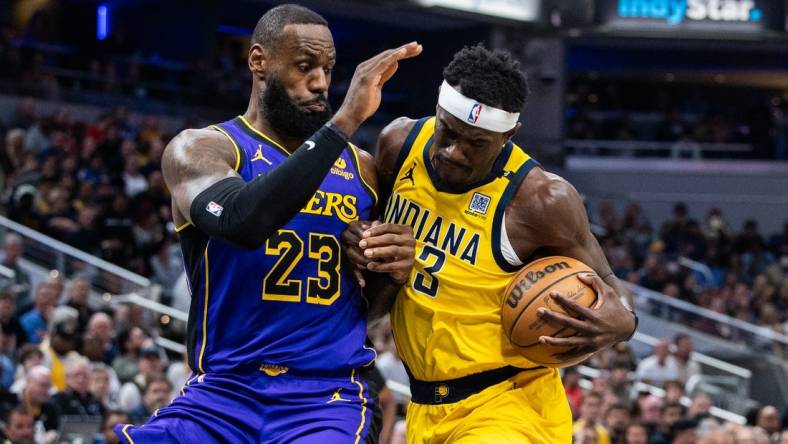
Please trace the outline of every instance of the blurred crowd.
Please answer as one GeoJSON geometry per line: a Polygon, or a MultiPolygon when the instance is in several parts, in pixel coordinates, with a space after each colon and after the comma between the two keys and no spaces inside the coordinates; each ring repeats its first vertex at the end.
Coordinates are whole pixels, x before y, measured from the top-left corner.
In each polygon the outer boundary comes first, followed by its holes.
{"type": "Polygon", "coordinates": [[[779,94],[763,90],[740,88],[730,88],[720,93],[721,86],[689,86],[667,82],[640,83],[617,80],[574,79],[569,86],[566,98],[566,138],[580,140],[634,141],[662,142],[670,147],[659,151],[608,150],[602,147],[592,152],[598,155],[624,155],[650,157],[658,156],[689,157],[724,157],[770,159],[788,159],[786,120],[785,113],[788,107],[779,94]],[[751,145],[750,149],[736,152],[726,151],[701,151],[697,143],[751,145]]]}
{"type": "MultiPolygon", "coordinates": [[[[677,299],[704,307],[708,309],[785,333],[788,320],[788,221],[781,232],[768,235],[760,232],[757,221],[748,219],[738,231],[730,226],[721,210],[712,208],[702,222],[690,217],[688,207],[682,203],[675,204],[671,218],[658,228],[654,228],[640,206],[635,203],[628,205],[620,215],[610,203],[602,203],[590,217],[602,228],[598,238],[616,275],[628,281],[677,299]],[[690,259],[700,266],[691,268],[680,263],[680,258],[690,259]]],[[[664,307],[654,306],[654,313],[691,326],[699,330],[734,340],[749,340],[742,332],[718,323],[710,323],[706,317],[693,317],[685,312],[671,311],[663,314],[664,307]]]]}
{"type": "Polygon", "coordinates": [[[48,279],[34,287],[31,300],[18,299],[12,288],[0,289],[0,415],[4,422],[2,433],[10,443],[47,443],[69,441],[74,436],[84,436],[86,429],[94,444],[118,442],[111,430],[115,424],[126,422],[142,423],[159,408],[166,406],[185,382],[190,371],[185,363],[179,361],[171,362],[162,349],[158,348],[140,307],[129,304],[102,307],[95,311],[88,302],[92,283],[85,277],[74,277],[65,285],[61,275],[53,272],[48,279]]]}
{"type": "Polygon", "coordinates": [[[94,122],[77,121],[64,110],[51,115],[37,116],[33,99],[23,99],[11,120],[0,129],[3,146],[0,157],[0,200],[9,218],[61,241],[142,275],[155,277],[163,284],[171,287],[174,270],[179,274],[181,268],[177,248],[173,248],[174,234],[171,226],[170,197],[160,170],[160,160],[166,142],[171,136],[163,133],[156,118],[148,118],[138,126],[131,124],[126,109],[119,108],[106,112],[94,122]]]}
{"type": "Polygon", "coordinates": [[[202,57],[191,62],[164,59],[155,53],[145,53],[135,49],[129,41],[126,29],[122,24],[105,40],[78,47],[67,45],[53,32],[52,19],[42,12],[33,16],[25,29],[17,29],[11,26],[0,26],[0,83],[15,94],[25,94],[48,99],[107,103],[107,99],[117,102],[124,102],[139,106],[166,106],[168,102],[190,107],[209,107],[215,109],[238,109],[246,106],[250,79],[244,55],[243,43],[238,39],[218,37],[216,48],[211,57],[202,57]]]}

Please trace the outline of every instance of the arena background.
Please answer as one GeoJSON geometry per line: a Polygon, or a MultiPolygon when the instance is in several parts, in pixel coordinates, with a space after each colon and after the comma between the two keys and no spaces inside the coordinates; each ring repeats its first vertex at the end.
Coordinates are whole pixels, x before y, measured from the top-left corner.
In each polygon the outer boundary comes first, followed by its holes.
{"type": "MultiPolygon", "coordinates": [[[[667,442],[689,429],[702,441],[717,433],[734,443],[768,434],[775,443],[786,424],[788,285],[788,43],[785,2],[778,0],[415,0],[299,1],[324,15],[330,24],[339,57],[329,95],[336,110],[357,64],[381,50],[417,39],[425,52],[402,67],[385,89],[381,108],[353,138],[358,145],[372,152],[380,128],[397,116],[421,117],[433,113],[442,70],[457,49],[478,43],[512,52],[528,73],[531,91],[516,141],[549,169],[569,179],[585,198],[593,228],[618,276],[630,282],[640,316],[640,331],[629,344],[604,353],[565,374],[566,389],[580,425],[594,422],[599,443],[631,422],[645,424],[653,442],[667,442]],[[695,348],[687,365],[685,351],[665,350],[683,332],[695,348]],[[681,362],[678,378],[654,370],[656,360],[681,362]],[[611,418],[618,403],[627,411],[627,421],[611,418]]],[[[94,393],[106,409],[124,411],[140,422],[156,403],[145,396],[146,383],[164,371],[176,395],[188,371],[183,363],[184,324],[189,298],[158,160],[165,145],[179,130],[224,120],[245,111],[251,82],[245,60],[255,20],[278,1],[156,1],[22,0],[0,2],[0,209],[0,234],[4,243],[0,305],[0,406],[5,413],[30,383],[30,344],[43,340],[44,360],[49,365],[47,340],[77,316],[79,344],[73,350],[89,358],[95,379],[106,373],[111,382],[104,389],[98,381],[94,393]],[[39,304],[55,311],[46,321],[47,335],[29,335],[23,317],[39,304]]],[[[407,382],[384,320],[370,327],[381,367],[394,394],[393,412],[400,418],[407,401],[407,382]]],[[[55,431],[61,437],[96,434],[102,420],[68,419],[65,413],[55,431]]],[[[402,442],[402,423],[391,422],[383,442],[402,442]]],[[[36,438],[43,438],[51,426],[36,426],[36,438]]],[[[104,427],[120,419],[109,416],[104,427]]]]}

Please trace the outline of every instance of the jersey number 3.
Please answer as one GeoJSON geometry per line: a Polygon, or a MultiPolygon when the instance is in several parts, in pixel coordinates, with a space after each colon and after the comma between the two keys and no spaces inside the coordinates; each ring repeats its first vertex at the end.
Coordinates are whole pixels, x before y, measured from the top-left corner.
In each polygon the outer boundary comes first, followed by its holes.
{"type": "MultiPolygon", "coordinates": [[[[280,230],[267,240],[265,251],[267,255],[279,257],[277,261],[264,278],[262,299],[270,301],[301,302],[302,296],[302,280],[289,278],[291,273],[303,256],[304,252],[304,242],[296,232],[291,230],[280,230]]],[[[340,245],[335,236],[321,233],[310,233],[308,241],[308,257],[318,261],[317,277],[308,277],[306,288],[306,303],[322,305],[330,305],[340,296],[340,245]]]]}
{"type": "Polygon", "coordinates": [[[433,298],[437,296],[438,289],[440,284],[437,275],[444,266],[446,257],[444,251],[440,250],[429,245],[425,245],[418,257],[420,263],[425,264],[423,271],[417,271],[413,284],[413,288],[417,291],[433,298]],[[432,265],[425,265],[429,263],[432,265]]]}

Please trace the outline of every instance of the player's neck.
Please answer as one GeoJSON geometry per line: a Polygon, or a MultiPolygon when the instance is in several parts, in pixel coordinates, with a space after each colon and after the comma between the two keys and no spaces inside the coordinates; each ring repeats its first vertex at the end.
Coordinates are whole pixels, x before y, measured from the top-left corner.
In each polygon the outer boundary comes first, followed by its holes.
{"type": "Polygon", "coordinates": [[[280,145],[291,154],[306,141],[302,138],[295,138],[284,135],[274,129],[260,109],[255,100],[251,100],[247,109],[243,117],[255,128],[280,145]]]}

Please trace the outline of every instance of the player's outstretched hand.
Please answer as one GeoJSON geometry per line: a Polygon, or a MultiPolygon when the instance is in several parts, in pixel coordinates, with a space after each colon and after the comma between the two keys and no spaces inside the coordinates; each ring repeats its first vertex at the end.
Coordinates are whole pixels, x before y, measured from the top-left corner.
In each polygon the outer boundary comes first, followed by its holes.
{"type": "Polygon", "coordinates": [[[576,319],[567,315],[542,308],[538,310],[541,318],[547,322],[572,328],[576,330],[577,334],[570,337],[562,338],[543,336],[539,338],[540,342],[546,344],[572,347],[571,351],[557,356],[559,359],[566,360],[598,351],[630,337],[635,328],[635,317],[623,304],[614,289],[595,274],[587,273],[577,276],[584,282],[593,288],[601,300],[599,306],[593,309],[583,306],[557,292],[551,292],[550,296],[568,312],[577,314],[582,319],[576,319]]]}
{"type": "Polygon", "coordinates": [[[352,135],[363,122],[375,113],[381,102],[382,87],[393,75],[397,70],[399,61],[417,56],[422,50],[422,46],[415,41],[396,48],[387,50],[359,64],[355,71],[343,103],[331,120],[334,125],[348,136],[352,135]]]}
{"type": "Polygon", "coordinates": [[[364,231],[358,245],[361,249],[365,258],[369,260],[366,265],[367,269],[374,272],[388,273],[391,280],[401,285],[408,281],[415,261],[415,250],[416,242],[411,225],[381,223],[370,227],[364,231]]]}

